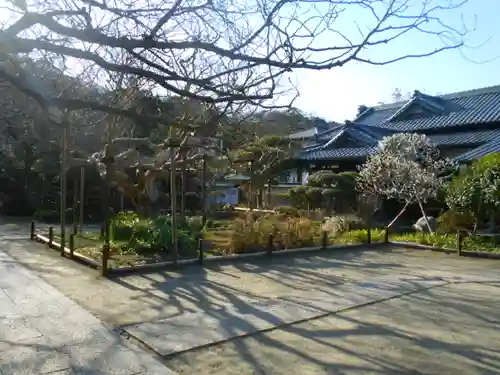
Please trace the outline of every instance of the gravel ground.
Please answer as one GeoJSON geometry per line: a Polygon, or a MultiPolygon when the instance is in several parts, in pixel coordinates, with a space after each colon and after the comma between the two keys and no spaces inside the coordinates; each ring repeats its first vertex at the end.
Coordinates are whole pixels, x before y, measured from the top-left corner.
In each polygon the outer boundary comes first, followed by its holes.
{"type": "Polygon", "coordinates": [[[425,374],[429,375],[460,374],[500,374],[500,318],[497,312],[500,305],[500,285],[454,284],[403,297],[277,330],[176,356],[168,361],[167,365],[180,374],[191,375],[249,375],[260,374],[278,375],[299,374],[303,375],[336,374],[425,374]]]}

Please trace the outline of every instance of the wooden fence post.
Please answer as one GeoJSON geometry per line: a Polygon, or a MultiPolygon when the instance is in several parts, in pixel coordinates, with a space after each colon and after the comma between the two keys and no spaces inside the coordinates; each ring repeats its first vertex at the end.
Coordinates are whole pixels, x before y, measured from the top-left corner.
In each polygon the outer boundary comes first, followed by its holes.
{"type": "Polygon", "coordinates": [[[273,241],[274,243],[274,235],[272,234],[270,234],[268,238],[268,242],[267,249],[268,255],[272,255],[274,246],[273,241]]]}
{"type": "Polygon", "coordinates": [[[371,229],[369,228],[367,228],[367,243],[370,244],[371,244],[372,241],[371,236],[371,229]]]}
{"type": "Polygon", "coordinates": [[[322,249],[326,249],[328,246],[328,231],[322,231],[321,245],[322,249]]]}
{"type": "Polygon", "coordinates": [[[110,246],[108,242],[104,242],[102,246],[102,251],[101,264],[100,275],[104,277],[106,277],[108,273],[108,264],[110,252],[110,246]]]}
{"type": "Polygon", "coordinates": [[[457,241],[456,239],[457,247],[457,252],[458,256],[460,256],[462,255],[463,239],[463,235],[462,231],[459,230],[457,233],[457,241]]]}
{"type": "Polygon", "coordinates": [[[48,238],[49,240],[48,245],[51,249],[53,245],[54,230],[52,226],[50,227],[49,228],[48,238]]]}
{"type": "Polygon", "coordinates": [[[384,243],[389,243],[389,227],[385,227],[384,236],[384,243]]]}
{"type": "Polygon", "coordinates": [[[35,239],[35,222],[33,221],[31,222],[30,231],[30,239],[33,240],[35,239]]]}
{"type": "Polygon", "coordinates": [[[74,256],[75,240],[75,235],[76,234],[72,233],[69,238],[69,244],[70,256],[72,257],[74,256]]]}
{"type": "Polygon", "coordinates": [[[62,231],[60,235],[60,254],[61,256],[65,256],[65,246],[66,244],[65,231],[62,231]]]}
{"type": "Polygon", "coordinates": [[[104,230],[104,239],[102,248],[101,267],[100,274],[104,277],[108,276],[109,265],[108,267],[110,256],[110,242],[111,238],[110,227],[111,225],[109,216],[109,212],[107,210],[107,216],[105,221],[104,230]]]}
{"type": "Polygon", "coordinates": [[[199,259],[199,264],[202,265],[204,261],[204,248],[203,244],[204,238],[202,233],[201,233],[198,239],[198,243],[199,259]]]}

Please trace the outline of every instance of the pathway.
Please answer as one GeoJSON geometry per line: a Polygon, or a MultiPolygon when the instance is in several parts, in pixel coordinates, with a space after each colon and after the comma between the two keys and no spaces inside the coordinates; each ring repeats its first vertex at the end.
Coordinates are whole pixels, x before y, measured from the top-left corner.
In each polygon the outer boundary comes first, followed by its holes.
{"type": "Polygon", "coordinates": [[[174,374],[148,353],[126,341],[117,334],[107,328],[95,317],[65,296],[56,289],[22,266],[12,258],[0,250],[0,375],[35,374],[73,375],[104,374],[137,375],[174,374]]]}

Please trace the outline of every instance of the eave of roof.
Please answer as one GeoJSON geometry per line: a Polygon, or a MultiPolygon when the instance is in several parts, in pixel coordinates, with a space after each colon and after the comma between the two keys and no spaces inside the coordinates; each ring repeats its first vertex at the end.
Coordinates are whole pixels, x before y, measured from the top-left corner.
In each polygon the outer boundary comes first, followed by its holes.
{"type": "Polygon", "coordinates": [[[491,153],[500,152],[500,139],[495,139],[483,145],[476,148],[454,158],[458,162],[468,162],[476,160],[481,158],[491,153]]]}
{"type": "Polygon", "coordinates": [[[455,133],[445,134],[430,135],[429,138],[434,145],[441,146],[478,145],[486,143],[492,140],[500,137],[500,128],[498,129],[487,130],[481,131],[459,132],[455,133]]]}
{"type": "Polygon", "coordinates": [[[357,148],[342,148],[336,149],[316,150],[303,152],[298,156],[298,160],[311,161],[330,160],[363,159],[377,152],[377,147],[361,147],[357,148]]]}

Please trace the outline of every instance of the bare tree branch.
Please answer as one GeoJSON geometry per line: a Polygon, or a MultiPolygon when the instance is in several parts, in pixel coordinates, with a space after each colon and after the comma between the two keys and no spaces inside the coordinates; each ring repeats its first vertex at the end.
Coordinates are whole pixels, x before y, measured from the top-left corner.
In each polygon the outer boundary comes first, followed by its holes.
{"type": "MultiPolygon", "coordinates": [[[[454,28],[443,20],[443,15],[461,7],[467,0],[263,0],[256,1],[198,0],[147,0],[139,1],[103,0],[57,1],[27,0],[26,10],[22,10],[21,15],[11,10],[12,22],[0,31],[0,51],[13,55],[25,54],[59,61],[64,70],[74,73],[74,65],[91,67],[97,84],[101,84],[103,73],[109,72],[147,80],[153,90],[211,103],[244,102],[260,106],[277,95],[282,88],[280,79],[296,69],[324,70],[342,66],[353,61],[377,65],[389,64],[404,59],[429,56],[447,50],[461,47],[467,30],[454,28]],[[428,37],[429,43],[423,43],[421,49],[395,56],[390,50],[384,59],[375,59],[370,52],[415,33],[428,37]],[[361,13],[367,24],[347,29],[339,26],[356,20],[361,13]]],[[[47,98],[26,80],[25,92],[41,103],[78,108],[88,105],[98,110],[103,110],[97,104],[47,98]]],[[[20,77],[9,75],[10,79],[19,82],[20,77]]],[[[3,77],[7,79],[6,71],[1,67],[3,77]]]]}

